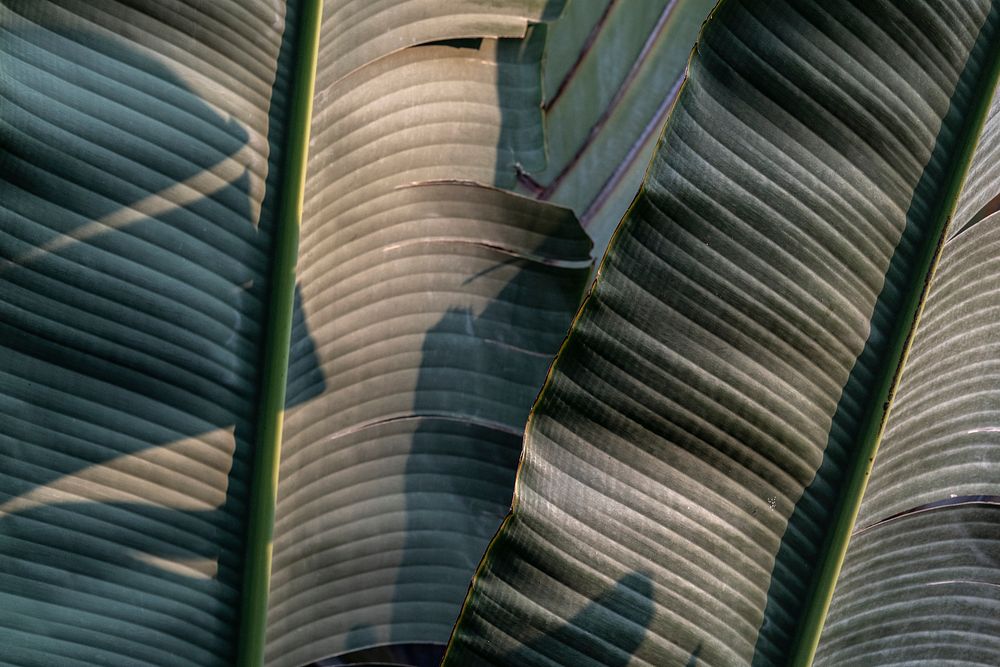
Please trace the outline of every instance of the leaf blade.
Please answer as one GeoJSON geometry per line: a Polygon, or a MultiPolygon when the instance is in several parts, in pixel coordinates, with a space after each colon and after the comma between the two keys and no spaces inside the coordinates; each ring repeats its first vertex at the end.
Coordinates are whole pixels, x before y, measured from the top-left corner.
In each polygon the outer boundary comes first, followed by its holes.
{"type": "MultiPolygon", "coordinates": [[[[584,601],[633,572],[650,579],[655,610],[633,657],[656,664],[684,662],[696,655],[710,663],[773,662],[789,655],[802,603],[850,455],[867,419],[880,410],[872,386],[895,369],[879,357],[915,279],[913,274],[944,221],[936,209],[951,169],[937,154],[950,155],[963,125],[948,108],[954,94],[964,113],[975,107],[976,95],[958,75],[969,57],[973,82],[988,59],[968,36],[958,54],[914,49],[939,28],[960,43],[963,33],[930,12],[903,17],[889,5],[861,11],[797,4],[795,14],[753,3],[724,3],[707,27],[645,185],[612,243],[596,284],[531,415],[512,514],[482,562],[445,662],[488,660],[503,664],[516,654],[521,664],[559,662],[566,648],[548,647],[526,657],[516,651],[563,626],[584,601]],[[878,101],[847,73],[860,41],[869,49],[854,64],[875,69],[896,97],[878,101]],[[878,69],[879,60],[914,64],[905,77],[878,69]],[[807,72],[829,66],[828,58],[845,65],[827,79],[811,79],[807,72]],[[752,177],[746,163],[764,169],[773,182],[752,177]],[[945,73],[934,94],[924,95],[929,81],[945,73]],[[519,628],[508,623],[511,617],[527,619],[519,628]]],[[[600,626],[605,641],[616,642],[612,621],[600,626]]],[[[974,21],[985,22],[989,7],[981,5],[974,21]]]]}
{"type": "Polygon", "coordinates": [[[824,629],[817,656],[817,664],[836,664],[851,659],[862,646],[872,655],[896,654],[913,661],[981,660],[987,663],[999,655],[991,620],[1000,595],[994,580],[997,546],[995,482],[999,465],[995,451],[992,369],[996,362],[993,326],[997,303],[994,287],[999,218],[994,214],[947,241],[915,340],[861,508],[858,529],[849,546],[843,574],[835,590],[828,623],[824,629]]]}
{"type": "MultiPolygon", "coordinates": [[[[280,480],[268,654],[276,664],[300,664],[333,656],[365,657],[418,644],[431,651],[442,649],[478,559],[508,506],[524,416],[579,299],[590,269],[590,242],[570,210],[497,189],[514,184],[515,164],[544,164],[539,63],[545,27],[535,26],[523,41],[483,39],[423,45],[384,55],[342,77],[333,61],[321,61],[299,270],[305,319],[317,343],[320,377],[304,377],[293,353],[288,396],[321,388],[319,396],[287,412],[280,480]]],[[[324,40],[341,29],[330,4],[324,17],[324,40]]]]}
{"type": "Polygon", "coordinates": [[[280,146],[269,145],[282,128],[284,12],[265,5],[167,7],[160,3],[14,2],[0,9],[4,57],[2,130],[5,149],[0,165],[0,271],[3,450],[0,460],[4,491],[0,524],[4,651],[31,661],[182,664],[233,664],[258,369],[260,325],[269,260],[280,146]]]}

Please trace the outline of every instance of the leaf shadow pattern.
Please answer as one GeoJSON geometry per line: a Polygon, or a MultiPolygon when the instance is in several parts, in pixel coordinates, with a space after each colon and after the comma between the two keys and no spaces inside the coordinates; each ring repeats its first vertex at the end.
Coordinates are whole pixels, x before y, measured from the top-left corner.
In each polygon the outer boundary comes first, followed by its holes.
{"type": "MultiPolygon", "coordinates": [[[[524,423],[577,307],[589,273],[543,269],[515,254],[469,276],[462,287],[472,293],[482,290],[482,284],[500,280],[502,285],[488,305],[478,313],[464,307],[450,308],[425,337],[413,411],[431,417],[415,433],[406,465],[407,524],[393,603],[395,611],[393,644],[387,647],[394,664],[416,667],[440,664],[447,643],[414,643],[400,629],[412,622],[417,608],[452,610],[450,622],[457,618],[478,562],[509,509],[522,445],[524,423]],[[437,404],[435,392],[457,368],[465,397],[459,406],[437,404]],[[462,434],[445,442],[438,437],[444,424],[433,416],[449,416],[447,430],[462,434]],[[444,567],[453,573],[447,581],[434,572],[444,567]],[[430,586],[437,588],[431,595],[420,591],[430,586]]],[[[564,9],[565,0],[549,0],[524,39],[500,40],[497,79],[502,118],[498,137],[494,186],[504,188],[514,187],[518,171],[543,169],[545,161],[540,73],[548,21],[556,19],[564,9]],[[539,68],[537,114],[518,116],[523,100],[504,102],[507,85],[522,94],[524,90],[516,85],[525,66],[539,68]]],[[[557,238],[546,238],[529,251],[535,257],[549,258],[556,267],[566,251],[557,238]]],[[[504,244],[504,239],[494,238],[490,242],[504,244]]]]}
{"type": "MultiPolygon", "coordinates": [[[[220,108],[220,99],[206,100],[173,66],[124,40],[77,27],[87,22],[44,3],[20,5],[5,24],[0,170],[0,477],[0,640],[6,660],[52,664],[232,664],[237,623],[272,228],[279,170],[263,166],[280,164],[284,122],[282,76],[269,83],[263,138],[220,108]]],[[[285,33],[277,58],[288,59],[292,40],[285,33]]],[[[297,293],[295,318],[302,320],[297,293]]]]}
{"type": "MultiPolygon", "coordinates": [[[[370,562],[386,563],[368,577],[355,576],[358,588],[366,591],[365,607],[390,610],[353,614],[351,629],[338,639],[344,651],[314,663],[317,667],[360,664],[437,665],[479,559],[509,509],[526,416],[569,324],[589,276],[589,240],[574,217],[575,237],[542,238],[552,222],[541,219],[544,214],[561,221],[571,214],[564,209],[526,216],[523,202],[503,220],[482,219],[476,236],[435,246],[435,254],[451,253],[451,264],[429,265],[424,272],[455,274],[435,286],[434,304],[441,317],[425,331],[419,354],[419,366],[406,415],[392,418],[415,425],[400,436],[401,429],[376,437],[407,439],[382,466],[380,478],[401,481],[403,488],[383,497],[380,554],[370,554],[370,562]],[[539,229],[502,231],[513,219],[539,229]],[[540,239],[534,247],[521,245],[528,231],[540,239]]],[[[503,119],[497,139],[497,187],[513,186],[519,162],[543,157],[540,99],[501,104],[503,119]]],[[[540,58],[545,28],[539,25],[528,40],[503,40],[497,78],[502,95],[513,87],[540,58]]],[[[480,199],[493,188],[469,185],[469,208],[457,216],[444,208],[419,214],[430,219],[460,217],[497,207],[497,195],[489,194],[487,206],[480,199]]],[[[447,40],[436,47],[478,48],[480,40],[447,40]]],[[[562,7],[562,0],[549,3],[542,15],[548,20],[562,7]]],[[[442,243],[429,236],[427,243],[442,243]]]]}
{"type": "MultiPolygon", "coordinates": [[[[393,497],[382,549],[398,556],[392,562],[392,586],[374,591],[367,600],[372,605],[390,605],[390,616],[371,615],[376,624],[357,623],[344,639],[347,650],[315,664],[322,667],[371,663],[422,666],[439,664],[451,626],[458,613],[479,559],[509,509],[516,467],[522,449],[520,428],[572,316],[590,269],[585,259],[580,267],[550,266],[526,258],[490,251],[476,262],[483,269],[469,272],[462,285],[465,295],[454,299],[471,305],[448,307],[437,323],[424,334],[410,415],[404,421],[413,425],[393,434],[399,455],[385,458],[381,477],[402,478],[402,488],[393,497]],[[427,641],[427,635],[441,637],[439,642],[427,641]]],[[[541,255],[554,250],[549,240],[535,250],[541,255]]],[[[589,245],[584,236],[575,246],[589,245]]]]}
{"type": "Polygon", "coordinates": [[[703,644],[699,643],[692,652],[687,663],[686,662],[686,667],[698,667],[698,659],[700,655],[702,649],[702,645],[703,644]]]}
{"type": "Polygon", "coordinates": [[[652,598],[652,584],[648,576],[641,572],[630,572],[617,581],[613,587],[597,596],[580,611],[560,626],[546,632],[520,649],[506,656],[503,663],[510,665],[549,667],[556,665],[588,665],[610,667],[624,667],[629,664],[632,655],[642,643],[654,612],[652,598]]]}

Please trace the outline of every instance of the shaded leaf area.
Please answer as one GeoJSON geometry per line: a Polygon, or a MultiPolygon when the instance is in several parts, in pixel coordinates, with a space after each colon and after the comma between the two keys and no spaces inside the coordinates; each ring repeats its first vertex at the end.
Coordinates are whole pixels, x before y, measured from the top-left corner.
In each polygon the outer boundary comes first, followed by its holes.
{"type": "Polygon", "coordinates": [[[629,620],[605,624],[593,641],[630,653],[635,664],[763,664],[786,661],[844,477],[868,417],[882,408],[875,389],[895,364],[888,356],[900,309],[924,281],[914,271],[936,240],[949,175],[958,165],[955,153],[977,98],[997,19],[987,3],[846,5],[815,2],[780,3],[732,0],[721,5],[703,31],[690,73],[640,193],[610,246],[593,290],[558,357],[528,423],[512,512],[481,563],[446,656],[445,664],[576,664],[571,641],[516,654],[556,618],[568,624],[602,590],[632,571],[648,574],[652,613],[641,642],[634,650],[619,631],[629,620]]]}
{"type": "MultiPolygon", "coordinates": [[[[1000,515],[997,511],[997,481],[1000,477],[1000,428],[996,427],[1000,403],[1000,332],[997,328],[1000,306],[997,278],[1000,273],[1000,215],[994,214],[947,241],[906,366],[858,518],[862,530],[853,537],[817,655],[817,664],[879,663],[889,654],[926,665],[960,661],[994,664],[1000,660],[1000,575],[1000,515]]],[[[985,132],[979,150],[992,151],[992,134],[985,132]]],[[[978,187],[975,178],[966,187],[978,187]]]]}
{"type": "Polygon", "coordinates": [[[375,646],[368,649],[363,649],[313,663],[314,667],[436,667],[440,664],[444,649],[444,645],[437,643],[412,643],[375,646]]]}
{"type": "Polygon", "coordinates": [[[550,665],[566,665],[624,667],[629,664],[632,654],[641,644],[653,613],[650,579],[643,573],[628,573],[609,589],[584,592],[591,601],[567,621],[555,614],[551,618],[551,625],[546,628],[536,628],[537,636],[527,641],[523,646],[503,658],[509,664],[531,664],[540,655],[557,655],[560,659],[550,665]],[[612,644],[605,640],[610,630],[616,635],[616,641],[612,644]]]}
{"type": "Polygon", "coordinates": [[[234,658],[260,344],[283,120],[288,50],[284,14],[267,1],[223,7],[210,3],[42,1],[6,2],[0,10],[4,75],[0,92],[0,362],[0,650],[5,664],[230,665],[234,658]]]}
{"type": "Polygon", "coordinates": [[[680,88],[697,31],[716,0],[655,0],[635,3],[628,0],[571,0],[560,18],[550,25],[543,70],[544,114],[548,162],[543,170],[529,170],[520,187],[540,198],[573,208],[594,240],[597,256],[601,255],[639,186],[670,108],[680,88]]]}
{"type": "MultiPolygon", "coordinates": [[[[332,658],[347,664],[434,659],[447,640],[474,569],[509,506],[525,416],[580,299],[590,268],[590,242],[571,211],[495,188],[514,186],[516,164],[544,165],[539,64],[545,29],[533,26],[524,40],[464,39],[449,26],[434,34],[453,39],[391,53],[345,75],[321,53],[298,270],[307,325],[316,342],[325,388],[321,396],[288,411],[285,421],[269,615],[269,662],[293,666],[332,658]]],[[[287,396],[310,394],[316,381],[305,378],[295,329],[287,396]]],[[[320,44],[332,43],[346,26],[338,18],[337,2],[326,5],[320,44]]]]}

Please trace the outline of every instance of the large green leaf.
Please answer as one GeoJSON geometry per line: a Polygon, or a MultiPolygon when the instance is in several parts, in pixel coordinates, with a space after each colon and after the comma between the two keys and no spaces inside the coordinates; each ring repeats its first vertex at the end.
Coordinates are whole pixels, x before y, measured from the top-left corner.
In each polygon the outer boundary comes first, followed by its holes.
{"type": "MultiPolygon", "coordinates": [[[[678,77],[707,2],[655,4],[638,13],[597,3],[577,3],[555,23],[553,38],[525,21],[555,18],[562,4],[533,2],[439,4],[408,1],[388,12],[383,4],[326,3],[300,262],[307,325],[318,345],[324,378],[305,377],[293,353],[288,396],[322,386],[323,396],[289,411],[285,427],[270,618],[270,656],[287,665],[352,651],[356,660],[387,657],[372,647],[446,641],[476,563],[508,506],[524,420],[548,364],[562,337],[586,275],[588,245],[569,211],[482,187],[485,183],[514,188],[516,175],[546,174],[546,153],[559,154],[558,181],[542,196],[586,212],[593,198],[564,196],[560,184],[585,171],[615,191],[633,190],[670,97],[639,94],[664,76],[678,77]],[[598,97],[592,118],[565,113],[590,96],[598,97]],[[543,101],[542,66],[549,91],[561,88],[562,106],[543,101]],[[432,38],[439,44],[400,49],[432,38]],[[345,61],[342,44],[357,45],[345,61]],[[580,25],[592,40],[580,42],[580,25]],[[493,39],[524,35],[524,41],[493,39]]],[[[628,201],[596,207],[617,220],[628,201]]]]}
{"type": "Polygon", "coordinates": [[[1000,275],[1000,215],[990,213],[998,193],[996,153],[1000,102],[995,98],[952,222],[897,393],[858,519],[817,655],[817,664],[841,665],[870,656],[890,656],[897,662],[917,660],[937,664],[959,661],[993,664],[1000,658],[1000,496],[997,485],[1000,474],[998,370],[1000,342],[996,324],[1000,307],[996,276],[1000,275]]]}
{"type": "MultiPolygon", "coordinates": [[[[443,649],[479,558],[508,508],[524,419],[576,308],[590,269],[590,242],[571,211],[493,188],[515,184],[515,165],[544,166],[539,74],[545,29],[530,29],[524,40],[466,39],[464,23],[444,17],[435,36],[449,41],[386,53],[345,75],[321,46],[299,263],[305,330],[314,339],[323,377],[310,377],[294,332],[288,398],[319,392],[317,397],[288,410],[285,421],[275,535],[268,646],[269,662],[294,665],[386,645],[437,644],[443,649]]],[[[336,44],[349,27],[337,20],[342,2],[325,6],[320,44],[336,44]]]]}
{"type": "Polygon", "coordinates": [[[6,0],[0,4],[0,416],[0,660],[16,664],[230,664],[243,595],[243,660],[258,661],[266,613],[272,663],[298,665],[335,655],[354,662],[432,654],[445,641],[476,563],[507,507],[526,412],[576,305],[590,262],[580,217],[601,246],[639,179],[656,129],[683,90],[654,166],[534,413],[521,471],[517,507],[483,563],[454,640],[452,661],[557,664],[781,663],[801,629],[806,654],[815,640],[880,423],[939,234],[958,199],[952,231],[914,348],[819,655],[830,665],[903,656],[942,661],[957,653],[996,663],[996,527],[989,371],[996,115],[990,116],[964,192],[955,196],[994,76],[996,11],[989,2],[782,3],[728,0],[701,42],[685,89],[679,79],[693,30],[709,6],[703,0],[576,2],[547,30],[564,3],[545,0],[326,0],[318,57],[293,17],[306,3],[109,0],[6,0]],[[298,277],[292,271],[307,126],[288,119],[307,115],[313,64],[318,64],[298,277]],[[240,591],[250,503],[249,578],[240,591]],[[274,507],[277,445],[286,440],[274,507]],[[270,583],[271,519],[275,513],[274,574],[270,583]]]}
{"type": "Polygon", "coordinates": [[[306,662],[375,643],[445,642],[480,554],[507,509],[525,415],[578,302],[590,268],[590,242],[569,210],[494,189],[515,184],[515,164],[544,169],[540,63],[545,33],[528,25],[559,13],[561,3],[537,0],[443,4],[418,1],[385,3],[327,2],[318,70],[311,170],[302,235],[301,294],[290,281],[303,127],[286,132],[286,115],[309,81],[291,90],[292,46],[308,77],[308,22],[293,45],[294,17],[268,4],[21,2],[3,4],[4,64],[3,258],[5,452],[3,521],[4,641],[16,661],[65,660],[230,663],[238,614],[253,442],[258,440],[241,658],[258,659],[269,572],[274,458],[280,430],[288,330],[291,325],[285,453],[275,545],[272,650],[278,662],[306,662]],[[284,207],[281,241],[272,241],[278,202],[284,207]],[[278,168],[289,141],[289,168],[278,168]],[[440,45],[398,49],[436,39],[440,45]]]}
{"type": "Polygon", "coordinates": [[[286,11],[270,2],[232,4],[15,0],[0,4],[0,414],[0,657],[5,664],[228,665],[234,661],[261,342],[288,81],[286,11]]]}
{"type": "MultiPolygon", "coordinates": [[[[808,661],[851,527],[895,379],[943,230],[956,205],[973,146],[996,82],[999,9],[993,2],[839,3],[725,0],[706,27],[639,197],[613,238],[595,285],[561,351],[529,420],[513,509],[480,566],[447,654],[446,663],[539,665],[781,664],[808,661]]],[[[966,497],[950,509],[918,512],[892,520],[883,514],[908,510],[957,490],[956,472],[927,454],[886,442],[889,463],[877,472],[863,521],[887,520],[858,534],[822,656],[829,664],[885,664],[900,655],[934,662],[965,641],[996,633],[996,531],[992,500],[966,497]],[[884,558],[893,551],[911,565],[908,575],[884,558]],[[891,635],[876,643],[856,645],[880,632],[891,635]]],[[[921,359],[948,360],[954,389],[942,389],[941,370],[923,370],[932,390],[965,395],[959,378],[979,376],[983,357],[974,321],[928,306],[927,337],[948,350],[913,354],[915,368],[921,359]]],[[[963,493],[982,494],[996,465],[954,440],[955,429],[970,430],[981,393],[943,408],[956,423],[944,422],[932,412],[937,400],[899,395],[900,420],[928,420],[914,436],[929,438],[927,423],[952,430],[950,460],[960,469],[979,464],[963,493]]],[[[993,275],[976,258],[945,255],[939,299],[966,287],[983,297],[963,307],[977,323],[991,321],[980,309],[990,291],[972,285],[993,275]]],[[[995,643],[976,642],[976,656],[996,663],[995,643]]],[[[967,253],[987,245],[970,239],[967,253]]]]}

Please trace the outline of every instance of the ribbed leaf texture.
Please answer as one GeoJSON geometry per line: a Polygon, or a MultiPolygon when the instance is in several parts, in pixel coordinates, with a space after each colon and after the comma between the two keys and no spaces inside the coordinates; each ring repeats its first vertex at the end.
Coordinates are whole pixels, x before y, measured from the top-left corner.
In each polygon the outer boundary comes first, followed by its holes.
{"type": "Polygon", "coordinates": [[[678,93],[697,32],[716,0],[571,0],[562,15],[550,27],[543,66],[543,109],[549,162],[540,170],[523,167],[518,188],[534,197],[573,208],[593,241],[598,258],[603,254],[609,240],[640,185],[665,120],[678,93]]]}
{"type": "Polygon", "coordinates": [[[0,6],[0,517],[0,663],[56,665],[231,665],[238,618],[245,517],[259,373],[258,363],[282,134],[290,16],[275,2],[216,3],[8,0],[0,6]]]}
{"type": "MultiPolygon", "coordinates": [[[[725,0],[703,32],[684,77],[690,45],[711,0],[325,0],[294,310],[268,624],[269,664],[426,663],[441,652],[466,597],[446,662],[461,665],[784,664],[816,595],[812,587],[867,432],[893,406],[817,656],[817,664],[1000,662],[996,385],[1000,102],[991,109],[973,155],[980,102],[995,83],[998,8],[992,0],[854,2],[725,0]],[[591,234],[601,251],[640,181],[661,125],[673,109],[652,164],[530,418],[512,512],[467,584],[510,503],[526,416],[590,275],[591,234]],[[889,398],[878,388],[891,380],[944,225],[949,229],[904,372],[889,398]],[[953,185],[971,162],[963,190],[953,185]]],[[[296,3],[264,1],[2,0],[0,21],[0,663],[23,665],[233,664],[256,424],[276,218],[286,149],[296,3]]]]}
{"type": "MultiPolygon", "coordinates": [[[[508,3],[521,17],[487,13],[490,3],[466,3],[487,37],[468,40],[468,17],[443,13],[411,28],[434,43],[393,51],[380,46],[385,25],[375,19],[355,24],[345,17],[361,3],[327,2],[324,11],[299,265],[304,318],[294,333],[288,399],[302,404],[286,414],[278,498],[268,637],[268,661],[276,665],[299,665],[336,655],[351,661],[419,645],[440,656],[478,561],[508,509],[524,423],[531,404],[576,309],[591,267],[589,239],[570,210],[494,188],[514,186],[517,166],[545,167],[540,65],[545,28],[526,26],[559,8],[534,2],[508,3]],[[368,63],[345,72],[339,45],[363,32],[372,38],[363,46],[368,63]],[[314,340],[321,374],[309,374],[309,340],[314,340]],[[508,33],[517,20],[524,39],[495,39],[508,33]]],[[[410,1],[391,9],[419,14],[428,3],[410,1]]]]}
{"type": "Polygon", "coordinates": [[[973,160],[898,390],[864,500],[817,656],[818,665],[899,662],[910,664],[996,664],[1000,659],[1000,428],[997,423],[1000,401],[997,379],[1000,372],[1000,333],[996,325],[1000,312],[1000,215],[993,213],[1000,190],[996,160],[1000,102],[995,97],[973,160]]]}
{"type": "MultiPolygon", "coordinates": [[[[955,202],[951,183],[967,162],[964,137],[976,129],[978,104],[992,88],[998,11],[990,2],[874,3],[727,1],[721,4],[701,35],[683,87],[639,196],[614,237],[592,292],[558,358],[529,421],[512,513],[483,559],[445,659],[448,665],[782,664],[789,658],[841,491],[868,425],[884,411],[877,387],[895,372],[895,344],[907,334],[906,304],[920,297],[924,265],[955,202]]],[[[883,664],[880,656],[853,664],[883,664]]]]}

